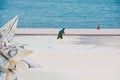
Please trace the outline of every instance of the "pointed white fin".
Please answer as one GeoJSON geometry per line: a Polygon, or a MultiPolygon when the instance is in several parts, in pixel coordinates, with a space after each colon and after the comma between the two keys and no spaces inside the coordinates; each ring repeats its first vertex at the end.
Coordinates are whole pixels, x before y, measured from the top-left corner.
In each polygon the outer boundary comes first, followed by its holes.
{"type": "Polygon", "coordinates": [[[18,21],[18,16],[16,16],[7,23],[3,26],[2,25],[1,32],[7,35],[10,33],[16,34],[15,33],[16,28],[18,21]]]}

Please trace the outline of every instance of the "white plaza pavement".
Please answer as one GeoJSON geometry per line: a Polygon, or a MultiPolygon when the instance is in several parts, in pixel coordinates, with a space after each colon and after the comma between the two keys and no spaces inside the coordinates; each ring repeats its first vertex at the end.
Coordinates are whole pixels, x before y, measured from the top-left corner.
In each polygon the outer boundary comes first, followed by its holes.
{"type": "Polygon", "coordinates": [[[15,39],[18,42],[23,43],[23,46],[24,44],[26,49],[27,49],[35,51],[30,55],[27,57],[40,66],[40,68],[29,69],[24,71],[18,72],[18,74],[17,74],[20,78],[22,80],[120,80],[120,45],[119,40],[120,42],[120,36],[64,36],[64,39],[62,40],[57,40],[56,37],[58,36],[49,36],[51,35],[45,36],[37,36],[33,35],[29,36],[24,35],[22,36],[16,36],[15,39]]]}

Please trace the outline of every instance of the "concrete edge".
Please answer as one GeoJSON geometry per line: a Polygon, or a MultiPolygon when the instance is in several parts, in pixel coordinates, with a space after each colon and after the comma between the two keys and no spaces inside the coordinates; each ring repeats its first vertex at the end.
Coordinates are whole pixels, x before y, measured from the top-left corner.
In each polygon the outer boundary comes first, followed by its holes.
{"type": "MultiPolygon", "coordinates": [[[[65,31],[65,35],[68,36],[120,36],[120,29],[103,29],[99,30],[95,29],[66,29],[65,31]]],[[[42,29],[40,28],[36,29],[38,28],[17,28],[16,33],[16,35],[57,35],[60,29],[51,29],[47,28],[43,29],[42,27],[42,29]]]]}

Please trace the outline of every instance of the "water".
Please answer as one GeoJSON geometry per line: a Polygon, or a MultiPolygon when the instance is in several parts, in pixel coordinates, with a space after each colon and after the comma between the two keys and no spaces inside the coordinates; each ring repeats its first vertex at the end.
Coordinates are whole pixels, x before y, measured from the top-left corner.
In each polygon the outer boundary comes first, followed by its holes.
{"type": "Polygon", "coordinates": [[[120,0],[0,0],[0,26],[4,25],[4,24],[16,15],[20,16],[19,17],[18,27],[21,28],[63,28],[61,27],[70,28],[85,28],[83,29],[90,28],[96,28],[98,24],[100,24],[102,28],[109,28],[116,29],[120,29],[120,0]]]}

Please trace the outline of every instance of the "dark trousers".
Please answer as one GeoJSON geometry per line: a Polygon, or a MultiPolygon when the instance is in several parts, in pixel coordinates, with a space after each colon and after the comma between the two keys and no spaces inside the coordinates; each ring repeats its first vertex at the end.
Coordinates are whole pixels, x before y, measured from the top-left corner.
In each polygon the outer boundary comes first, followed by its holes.
{"type": "Polygon", "coordinates": [[[60,39],[58,38],[63,39],[63,34],[58,34],[57,40],[58,39],[60,39]]]}

